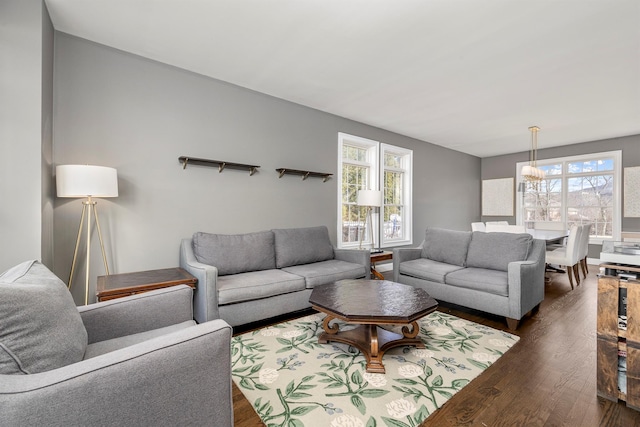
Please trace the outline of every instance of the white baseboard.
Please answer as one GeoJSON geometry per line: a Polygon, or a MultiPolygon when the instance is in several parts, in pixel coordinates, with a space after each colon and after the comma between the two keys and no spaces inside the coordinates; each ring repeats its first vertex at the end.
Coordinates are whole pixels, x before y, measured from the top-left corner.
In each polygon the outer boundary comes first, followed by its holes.
{"type": "Polygon", "coordinates": [[[590,265],[600,265],[601,263],[600,259],[592,258],[587,258],[587,264],[590,265]]]}

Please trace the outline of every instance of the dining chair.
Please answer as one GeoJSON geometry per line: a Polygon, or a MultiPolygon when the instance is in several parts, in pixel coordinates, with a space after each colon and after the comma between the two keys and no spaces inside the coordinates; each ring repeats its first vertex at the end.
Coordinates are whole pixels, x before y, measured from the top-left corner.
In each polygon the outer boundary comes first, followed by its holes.
{"type": "Polygon", "coordinates": [[[567,240],[567,244],[565,247],[546,251],[546,263],[561,266],[565,266],[568,274],[571,289],[574,289],[573,277],[574,277],[578,286],[580,283],[579,267],[580,257],[580,243],[582,227],[577,225],[573,225],[570,230],[567,240]]]}
{"type": "Polygon", "coordinates": [[[582,225],[579,254],[580,265],[583,273],[584,278],[586,278],[588,271],[587,259],[589,242],[590,232],[593,224],[590,223],[582,225]]]}
{"type": "Polygon", "coordinates": [[[511,225],[493,224],[487,223],[486,228],[486,232],[495,232],[518,233],[525,233],[526,231],[525,226],[521,225],[511,225]]]}
{"type": "Polygon", "coordinates": [[[482,222],[473,222],[472,221],[471,226],[472,231],[478,231],[485,232],[486,230],[485,224],[482,222]]]}

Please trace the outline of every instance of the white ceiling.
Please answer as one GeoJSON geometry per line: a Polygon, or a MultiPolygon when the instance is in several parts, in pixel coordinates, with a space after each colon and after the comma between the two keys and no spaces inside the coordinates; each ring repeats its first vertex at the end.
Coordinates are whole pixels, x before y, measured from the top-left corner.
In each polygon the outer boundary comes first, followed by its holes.
{"type": "Polygon", "coordinates": [[[539,148],[624,136],[640,134],[640,0],[549,0],[531,1],[493,0],[161,0],[45,0],[56,30],[270,95],[480,157],[527,151],[530,145],[529,125],[539,125],[539,148]]]}

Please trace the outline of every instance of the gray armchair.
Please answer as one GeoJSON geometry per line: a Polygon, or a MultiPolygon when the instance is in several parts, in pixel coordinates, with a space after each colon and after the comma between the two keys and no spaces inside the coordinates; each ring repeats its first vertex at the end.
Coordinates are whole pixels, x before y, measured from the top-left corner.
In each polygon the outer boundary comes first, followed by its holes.
{"type": "Polygon", "coordinates": [[[67,310],[70,299],[65,285],[37,261],[27,274],[0,274],[0,300],[0,316],[6,316],[8,326],[0,334],[0,424],[27,426],[149,426],[166,425],[197,426],[208,425],[233,426],[230,366],[230,342],[232,330],[222,319],[196,325],[193,320],[192,289],[183,285],[67,310]],[[29,316],[55,317],[57,313],[67,311],[66,318],[35,323],[30,335],[47,334],[32,344],[22,336],[10,335],[25,329],[24,310],[16,311],[14,305],[30,301],[39,306],[29,316]],[[63,358],[48,366],[42,366],[43,359],[55,359],[53,355],[43,354],[50,351],[67,352],[63,358]],[[25,344],[34,347],[49,339],[46,348],[30,349],[25,344]],[[73,337],[64,336],[68,330],[73,330],[73,337]],[[73,316],[80,316],[80,324],[72,325],[77,319],[73,316]],[[34,292],[34,285],[43,287],[34,292]]]}

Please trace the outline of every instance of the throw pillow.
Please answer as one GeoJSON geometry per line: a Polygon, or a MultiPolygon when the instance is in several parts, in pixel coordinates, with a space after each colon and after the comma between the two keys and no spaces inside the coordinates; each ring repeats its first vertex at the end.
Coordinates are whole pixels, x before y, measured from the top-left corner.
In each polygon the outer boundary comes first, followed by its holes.
{"type": "Polygon", "coordinates": [[[21,263],[0,275],[0,374],[33,374],[58,368],[82,361],[87,345],[87,333],[79,313],[65,284],[42,264],[36,260],[21,263]]]}
{"type": "Polygon", "coordinates": [[[527,259],[530,246],[534,238],[529,234],[494,232],[473,232],[470,244],[466,263],[467,267],[472,267],[485,268],[503,271],[508,271],[508,263],[516,261],[523,261],[527,259]]]}
{"type": "Polygon", "coordinates": [[[224,275],[235,274],[245,272],[274,269],[275,265],[274,236],[271,230],[253,233],[232,235],[214,234],[198,232],[193,235],[194,252],[197,260],[202,263],[214,266],[218,269],[218,275],[224,275]]]}
{"type": "Polygon", "coordinates": [[[275,237],[276,264],[278,268],[283,268],[291,266],[324,261],[333,259],[334,255],[333,246],[330,240],[328,230],[326,226],[321,226],[317,227],[282,229],[276,229],[272,230],[275,237]]]}
{"type": "Polygon", "coordinates": [[[452,230],[437,228],[427,228],[422,253],[422,257],[436,261],[459,266],[464,267],[468,249],[471,238],[471,232],[452,230]]]}

